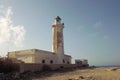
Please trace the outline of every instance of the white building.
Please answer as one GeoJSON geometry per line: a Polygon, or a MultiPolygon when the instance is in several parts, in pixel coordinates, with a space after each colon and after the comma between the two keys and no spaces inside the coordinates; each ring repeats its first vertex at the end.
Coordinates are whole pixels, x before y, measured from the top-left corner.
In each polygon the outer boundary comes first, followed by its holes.
{"type": "Polygon", "coordinates": [[[82,65],[80,66],[88,67],[89,66],[88,61],[87,59],[76,59],[75,62],[75,64],[82,65]]]}
{"type": "Polygon", "coordinates": [[[53,39],[52,44],[52,52],[43,50],[35,49],[26,50],[16,51],[8,52],[8,57],[11,58],[15,58],[22,61],[26,63],[35,63],[50,64],[71,64],[71,56],[69,55],[65,55],[64,52],[64,44],[63,35],[64,23],[61,23],[61,19],[58,15],[55,19],[55,22],[52,26],[53,39]]]}

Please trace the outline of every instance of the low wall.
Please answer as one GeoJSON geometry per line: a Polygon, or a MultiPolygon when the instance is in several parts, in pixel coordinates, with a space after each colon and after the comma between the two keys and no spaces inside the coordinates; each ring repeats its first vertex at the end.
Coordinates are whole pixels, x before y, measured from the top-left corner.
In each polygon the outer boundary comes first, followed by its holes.
{"type": "Polygon", "coordinates": [[[34,72],[35,71],[42,71],[43,64],[42,66],[42,64],[38,64],[26,63],[22,63],[24,64],[20,64],[20,73],[28,71],[34,72]]]}
{"type": "Polygon", "coordinates": [[[21,63],[20,66],[20,73],[28,71],[34,72],[37,71],[41,71],[46,69],[47,70],[55,70],[63,68],[66,69],[72,68],[76,68],[79,66],[76,64],[37,64],[33,63],[35,64],[29,63],[21,63]]]}
{"type": "Polygon", "coordinates": [[[53,64],[51,65],[47,65],[53,70],[64,68],[66,69],[69,68],[76,68],[78,66],[75,64],[53,64]]]}

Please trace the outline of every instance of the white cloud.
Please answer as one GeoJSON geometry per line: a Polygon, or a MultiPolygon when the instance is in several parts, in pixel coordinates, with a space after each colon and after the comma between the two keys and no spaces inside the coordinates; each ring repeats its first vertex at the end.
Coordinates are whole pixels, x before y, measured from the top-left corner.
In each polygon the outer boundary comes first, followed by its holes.
{"type": "Polygon", "coordinates": [[[2,16],[0,16],[0,45],[11,44],[16,47],[19,48],[23,47],[23,42],[25,34],[25,31],[24,26],[19,25],[15,26],[14,26],[11,18],[13,13],[12,10],[12,9],[10,6],[6,11],[4,15],[2,16]]]}

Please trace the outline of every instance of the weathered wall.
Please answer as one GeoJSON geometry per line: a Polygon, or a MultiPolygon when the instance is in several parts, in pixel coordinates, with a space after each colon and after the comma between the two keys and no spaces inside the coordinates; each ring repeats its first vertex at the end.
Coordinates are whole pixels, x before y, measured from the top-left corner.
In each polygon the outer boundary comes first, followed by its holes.
{"type": "Polygon", "coordinates": [[[9,58],[17,58],[17,59],[22,61],[26,63],[35,63],[48,64],[71,64],[71,56],[67,55],[63,55],[62,59],[60,56],[60,59],[62,63],[60,63],[58,62],[59,58],[58,59],[59,55],[57,54],[55,54],[52,52],[41,50],[36,49],[32,49],[30,50],[25,50],[17,51],[9,52],[8,55],[9,58]],[[44,59],[44,63],[43,62],[44,59]],[[64,63],[63,61],[64,59],[64,63]]]}
{"type": "Polygon", "coordinates": [[[44,64],[57,64],[57,63],[56,59],[57,61],[56,55],[51,52],[47,51],[40,50],[36,50],[35,53],[35,62],[38,63],[42,63],[43,60],[45,60],[45,63],[44,64]],[[51,62],[52,60],[52,63],[51,62]]]}
{"type": "Polygon", "coordinates": [[[42,71],[42,69],[43,65],[41,64],[37,64],[29,63],[23,64],[25,63],[22,64],[21,62],[20,66],[20,70],[21,74],[23,72],[29,71],[33,72],[38,71],[42,71]]]}
{"type": "MultiPolygon", "coordinates": [[[[51,52],[40,50],[36,50],[35,53],[35,62],[38,63],[42,63],[43,60],[45,60],[45,64],[51,64],[51,63],[52,60],[53,63],[52,64],[59,64],[61,63],[58,63],[58,56],[59,58],[58,54],[54,54],[51,52]]],[[[71,56],[67,55],[63,55],[63,58],[60,59],[62,63],[61,64],[71,64],[71,56]],[[64,59],[64,63],[63,61],[64,59]]]]}
{"type": "Polygon", "coordinates": [[[29,50],[25,50],[17,51],[9,52],[8,55],[9,58],[17,58],[17,59],[22,61],[26,63],[35,63],[35,59],[34,52],[35,54],[35,49],[31,49],[29,50]]]}
{"type": "Polygon", "coordinates": [[[43,67],[44,69],[46,65],[48,67],[52,70],[63,69],[63,68],[66,69],[73,68],[77,68],[77,65],[75,64],[51,64],[47,65],[41,64],[33,64],[27,63],[29,64],[20,64],[20,72],[23,73],[21,72],[32,71],[33,72],[38,71],[42,71],[43,69],[43,67]]]}
{"type": "Polygon", "coordinates": [[[47,65],[53,70],[60,69],[62,68],[67,69],[72,68],[76,68],[78,66],[75,64],[55,64],[51,65],[47,65]]]}
{"type": "Polygon", "coordinates": [[[75,65],[76,64],[88,65],[88,60],[86,59],[76,59],[75,61],[75,65]]]}
{"type": "Polygon", "coordinates": [[[61,24],[61,19],[58,15],[55,19],[55,22],[52,26],[53,40],[52,44],[53,42],[52,46],[52,50],[56,55],[57,53],[57,63],[59,64],[63,64],[63,61],[62,61],[64,57],[64,46],[63,33],[64,24],[62,22],[61,24]],[[61,61],[61,59],[62,59],[62,60],[61,61]]]}
{"type": "MultiPolygon", "coordinates": [[[[58,63],[58,56],[59,58],[58,54],[55,54],[51,52],[47,51],[40,50],[36,50],[35,53],[35,62],[38,63],[42,63],[43,60],[45,60],[45,63],[43,64],[59,64],[61,63],[58,63]],[[52,60],[52,63],[51,62],[52,60]]],[[[64,57],[60,59],[62,62],[61,64],[68,64],[68,61],[70,65],[71,63],[71,56],[65,55],[62,56],[64,57]],[[65,63],[63,63],[63,60],[64,60],[65,63]]]]}
{"type": "Polygon", "coordinates": [[[71,64],[71,56],[68,55],[64,55],[65,64],[71,64]]]}

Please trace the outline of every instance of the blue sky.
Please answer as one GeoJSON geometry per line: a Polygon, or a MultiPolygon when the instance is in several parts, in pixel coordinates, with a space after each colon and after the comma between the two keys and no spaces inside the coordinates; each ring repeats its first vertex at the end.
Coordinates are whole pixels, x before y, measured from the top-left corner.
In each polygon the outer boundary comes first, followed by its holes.
{"type": "MultiPolygon", "coordinates": [[[[19,50],[24,49],[30,49],[34,48],[51,51],[52,45],[52,33],[51,26],[54,22],[55,15],[56,16],[60,16],[65,25],[64,32],[64,41],[65,53],[70,55],[75,59],[88,59],[90,65],[120,65],[120,35],[119,37],[120,31],[120,0],[0,0],[0,16],[4,16],[9,9],[13,13],[9,15],[12,18],[9,20],[13,22],[9,24],[12,25],[12,29],[10,28],[12,31],[11,36],[18,42],[12,41],[10,37],[7,43],[1,41],[0,50],[0,54],[2,55],[6,55],[5,51],[19,50]],[[15,32],[16,28],[21,32],[24,32],[24,34],[15,32]],[[14,32],[17,36],[13,36],[12,32],[13,34],[14,32]],[[16,40],[20,38],[17,37],[20,36],[21,40],[16,40]],[[18,46],[22,44],[22,46],[18,46]],[[16,45],[17,42],[17,46],[16,45]]],[[[7,29],[10,26],[8,25],[7,29]]],[[[2,26],[1,29],[3,28],[2,26]]]]}

